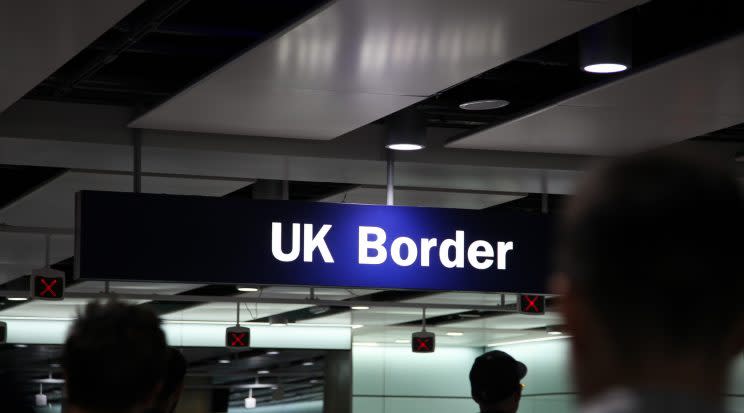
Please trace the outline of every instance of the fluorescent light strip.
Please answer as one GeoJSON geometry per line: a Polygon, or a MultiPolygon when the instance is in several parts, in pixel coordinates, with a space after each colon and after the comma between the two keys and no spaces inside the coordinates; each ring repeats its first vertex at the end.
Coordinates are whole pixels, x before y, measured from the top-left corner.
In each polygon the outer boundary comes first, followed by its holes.
{"type": "Polygon", "coordinates": [[[508,345],[519,344],[548,341],[566,339],[571,337],[568,336],[555,336],[551,337],[546,337],[531,339],[513,341],[496,343],[488,344],[487,347],[494,347],[508,345]]]}
{"type": "Polygon", "coordinates": [[[374,347],[375,347],[379,346],[379,344],[375,342],[353,342],[352,344],[355,346],[374,347]]]}

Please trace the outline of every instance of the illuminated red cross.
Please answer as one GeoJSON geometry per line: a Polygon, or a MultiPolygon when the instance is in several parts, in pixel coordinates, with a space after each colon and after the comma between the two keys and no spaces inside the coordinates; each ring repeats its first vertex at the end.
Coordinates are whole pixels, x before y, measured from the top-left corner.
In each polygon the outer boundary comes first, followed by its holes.
{"type": "Polygon", "coordinates": [[[539,298],[539,296],[534,296],[532,297],[525,295],[524,298],[527,302],[527,305],[524,311],[528,312],[534,309],[534,312],[540,313],[540,310],[537,305],[537,301],[539,298]]]}
{"type": "Polygon", "coordinates": [[[429,347],[427,343],[429,341],[425,339],[419,339],[418,341],[418,345],[417,350],[429,350],[429,347]]]}
{"type": "Polygon", "coordinates": [[[244,333],[231,333],[232,339],[231,346],[243,346],[247,345],[243,342],[243,338],[247,335],[244,333]]]}
{"type": "Polygon", "coordinates": [[[48,292],[53,297],[57,297],[57,295],[53,288],[57,283],[58,281],[57,279],[53,279],[49,282],[48,283],[46,279],[40,277],[40,281],[42,285],[43,283],[44,288],[39,294],[40,296],[44,296],[48,292]]]}

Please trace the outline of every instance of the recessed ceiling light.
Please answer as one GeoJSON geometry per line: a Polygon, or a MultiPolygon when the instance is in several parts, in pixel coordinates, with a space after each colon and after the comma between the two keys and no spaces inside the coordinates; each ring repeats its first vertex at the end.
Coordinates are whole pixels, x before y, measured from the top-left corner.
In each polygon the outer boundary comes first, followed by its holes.
{"type": "Polygon", "coordinates": [[[230,360],[226,359],[222,359],[218,360],[218,363],[223,364],[229,364],[230,362],[230,360]]]}
{"type": "Polygon", "coordinates": [[[353,345],[367,347],[374,347],[379,345],[378,343],[374,342],[353,342],[353,345]]]}
{"type": "Polygon", "coordinates": [[[411,151],[420,150],[424,148],[424,146],[419,144],[403,143],[395,143],[397,144],[392,144],[385,146],[389,149],[399,151],[411,151]]]}
{"type": "Polygon", "coordinates": [[[351,325],[352,330],[353,329],[357,329],[365,327],[363,326],[365,325],[357,324],[355,325],[351,325]]]}
{"type": "Polygon", "coordinates": [[[459,107],[464,110],[478,111],[483,110],[489,110],[501,108],[507,106],[510,102],[506,100],[498,99],[487,99],[483,100],[479,100],[467,102],[460,104],[459,107]]]}
{"type": "Polygon", "coordinates": [[[237,289],[238,291],[245,292],[257,292],[258,290],[259,289],[254,287],[238,286],[237,289]]]}
{"type": "Polygon", "coordinates": [[[29,299],[26,297],[8,297],[7,300],[10,301],[26,301],[29,299]]]}
{"type": "Polygon", "coordinates": [[[26,344],[15,344],[15,347],[18,348],[26,348],[29,346],[26,344]]]}
{"type": "Polygon", "coordinates": [[[309,361],[307,362],[305,362],[301,365],[306,366],[313,366],[314,364],[313,362],[309,361]]]}
{"type": "Polygon", "coordinates": [[[410,340],[406,339],[399,339],[394,341],[396,342],[394,343],[401,344],[410,344],[411,342],[410,340]]]}
{"type": "Polygon", "coordinates": [[[271,372],[268,370],[260,370],[256,373],[258,374],[265,375],[263,374],[268,374],[271,372]]]}
{"type": "Polygon", "coordinates": [[[277,351],[269,351],[265,354],[270,355],[277,355],[280,353],[277,351]]]}
{"type": "Polygon", "coordinates": [[[446,335],[449,336],[463,336],[463,333],[461,332],[447,332],[446,335]]]}
{"type": "Polygon", "coordinates": [[[311,380],[310,381],[311,384],[316,384],[320,382],[320,380],[315,379],[313,379],[311,380]]]}
{"type": "Polygon", "coordinates": [[[551,335],[561,335],[564,334],[560,331],[550,331],[546,334],[551,335]]]}
{"type": "Polygon", "coordinates": [[[622,64],[616,63],[599,63],[595,64],[591,64],[584,67],[584,71],[592,73],[599,73],[604,74],[621,72],[627,70],[627,66],[622,64]]]}
{"type": "Polygon", "coordinates": [[[352,306],[351,309],[354,310],[368,310],[371,308],[367,306],[352,306]]]}

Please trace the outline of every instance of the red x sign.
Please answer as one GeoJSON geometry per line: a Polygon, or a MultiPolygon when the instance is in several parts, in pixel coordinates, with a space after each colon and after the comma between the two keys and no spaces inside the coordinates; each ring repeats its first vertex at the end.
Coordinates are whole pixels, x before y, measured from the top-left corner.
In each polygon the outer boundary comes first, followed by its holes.
{"type": "Polygon", "coordinates": [[[415,353],[429,353],[434,352],[435,346],[435,337],[434,333],[422,331],[422,332],[413,333],[411,342],[412,346],[412,351],[415,353]]]}
{"type": "Polygon", "coordinates": [[[527,314],[545,314],[545,297],[540,295],[533,295],[521,294],[519,301],[519,309],[520,313],[527,314]]]}
{"type": "Polygon", "coordinates": [[[226,347],[235,348],[246,348],[250,346],[250,330],[251,329],[237,326],[233,327],[227,328],[226,333],[226,339],[225,343],[226,347]]]}
{"type": "Polygon", "coordinates": [[[32,279],[32,297],[36,299],[45,300],[62,300],[64,297],[64,276],[60,271],[47,270],[45,273],[34,275],[32,279]],[[61,274],[59,275],[50,273],[52,272],[61,274]]]}

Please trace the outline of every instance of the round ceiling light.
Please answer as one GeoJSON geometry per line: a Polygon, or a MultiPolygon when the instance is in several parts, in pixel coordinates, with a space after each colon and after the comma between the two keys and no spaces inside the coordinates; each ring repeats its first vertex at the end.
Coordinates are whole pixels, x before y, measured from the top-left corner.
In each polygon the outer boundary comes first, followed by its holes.
{"type": "Polygon", "coordinates": [[[617,63],[599,63],[595,64],[591,64],[584,67],[584,71],[592,73],[599,73],[603,74],[612,73],[616,73],[621,72],[627,70],[628,67],[625,65],[617,63]]]}
{"type": "Polygon", "coordinates": [[[427,130],[425,116],[415,111],[410,110],[394,114],[387,122],[387,138],[385,146],[388,149],[398,151],[414,151],[423,149],[425,146],[426,134],[427,130]]]}
{"type": "Polygon", "coordinates": [[[238,291],[245,292],[257,292],[258,290],[258,288],[252,287],[242,286],[238,286],[237,289],[238,291]]]}
{"type": "Polygon", "coordinates": [[[398,143],[394,144],[390,144],[385,147],[392,150],[403,151],[411,151],[420,150],[424,148],[424,146],[419,144],[401,143],[398,143]]]}
{"type": "Polygon", "coordinates": [[[487,110],[498,109],[507,106],[510,102],[506,100],[498,99],[487,99],[485,100],[479,100],[467,102],[460,104],[459,107],[464,110],[478,111],[487,110]]]}

